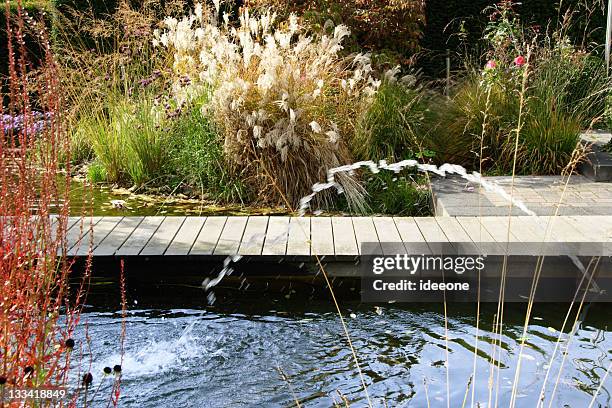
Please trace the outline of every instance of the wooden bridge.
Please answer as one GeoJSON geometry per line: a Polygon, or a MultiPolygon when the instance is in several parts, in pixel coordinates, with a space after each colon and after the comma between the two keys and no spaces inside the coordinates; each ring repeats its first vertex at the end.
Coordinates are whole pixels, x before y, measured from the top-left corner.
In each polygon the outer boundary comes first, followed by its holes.
{"type": "Polygon", "coordinates": [[[362,243],[372,243],[375,253],[390,255],[401,253],[423,254],[436,252],[437,245],[458,243],[471,244],[478,250],[485,246],[488,253],[501,254],[508,248],[520,255],[539,255],[536,243],[544,242],[569,243],[612,243],[612,216],[501,217],[323,217],[211,216],[207,217],[161,216],[137,217],[115,217],[69,218],[67,236],[69,256],[85,256],[92,250],[94,257],[150,257],[154,256],[173,257],[183,256],[196,257],[210,257],[235,255],[271,257],[298,256],[354,257],[361,255],[362,243]]]}

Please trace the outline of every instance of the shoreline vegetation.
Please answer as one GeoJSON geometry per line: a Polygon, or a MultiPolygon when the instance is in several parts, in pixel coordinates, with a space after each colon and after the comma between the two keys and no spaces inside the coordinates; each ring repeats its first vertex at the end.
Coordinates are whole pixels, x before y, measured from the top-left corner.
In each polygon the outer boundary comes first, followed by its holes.
{"type": "MultiPolygon", "coordinates": [[[[140,8],[121,1],[110,11],[61,2],[53,13],[52,42],[58,62],[60,83],[66,94],[66,130],[71,138],[71,174],[88,182],[127,189],[158,196],[183,196],[222,206],[267,207],[296,211],[300,198],[308,194],[312,185],[326,180],[327,169],[362,160],[398,161],[412,158],[433,164],[453,163],[489,175],[542,175],[571,173],[585,156],[577,140],[581,130],[607,126],[607,104],[611,83],[599,56],[600,48],[571,37],[577,16],[569,13],[547,28],[523,24],[509,0],[483,11],[489,19],[477,48],[465,47],[461,69],[452,73],[448,87],[421,74],[414,63],[423,26],[423,10],[417,1],[369,15],[378,24],[407,18],[403,58],[390,58],[387,46],[393,41],[378,30],[366,37],[356,16],[340,16],[347,25],[337,23],[340,11],[330,6],[328,16],[314,12],[312,3],[282,7],[267,1],[253,1],[241,7],[233,3],[189,4],[179,1],[140,8]]],[[[399,174],[358,172],[340,177],[343,194],[319,194],[312,208],[354,214],[431,215],[429,177],[407,169],[399,174]]]]}

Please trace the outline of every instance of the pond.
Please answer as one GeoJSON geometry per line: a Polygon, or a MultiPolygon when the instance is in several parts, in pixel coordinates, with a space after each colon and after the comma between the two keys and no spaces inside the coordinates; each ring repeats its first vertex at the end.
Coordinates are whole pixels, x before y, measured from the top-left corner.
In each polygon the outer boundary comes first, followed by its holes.
{"type": "MultiPolygon", "coordinates": [[[[123,359],[121,407],[197,406],[202,407],[257,407],[296,406],[296,400],[304,407],[330,407],[344,396],[352,407],[367,406],[359,375],[335,308],[325,291],[313,297],[305,290],[246,291],[235,288],[218,289],[216,303],[208,305],[205,293],[195,284],[157,283],[129,283],[129,307],[123,359]]],[[[476,308],[474,304],[448,304],[448,389],[447,380],[444,307],[440,304],[402,305],[398,304],[376,305],[360,303],[357,296],[340,296],[339,301],[374,407],[415,406],[447,407],[447,389],[451,407],[471,406],[471,391],[466,394],[474,363],[476,308]]],[[[560,346],[567,355],[553,398],[553,407],[587,407],[609,367],[612,342],[609,325],[612,311],[604,305],[594,304],[586,307],[583,320],[568,346],[560,346]]],[[[87,323],[91,344],[91,362],[85,361],[95,376],[94,385],[102,384],[92,406],[107,406],[112,378],[102,378],[103,367],[121,363],[119,348],[122,322],[116,281],[99,279],[92,288],[82,320],[87,323]]],[[[535,307],[524,351],[516,407],[535,407],[568,305],[542,304],[535,307]]],[[[525,305],[506,306],[500,360],[498,406],[509,406],[525,311],[525,305]]],[[[483,305],[480,323],[479,353],[476,359],[475,406],[488,407],[493,334],[491,328],[496,305],[483,305]]],[[[562,352],[557,352],[546,388],[550,397],[562,360],[562,352]]],[[[610,385],[603,385],[594,407],[610,407],[610,385]]]]}
{"type": "MultiPolygon", "coordinates": [[[[256,208],[237,205],[221,206],[205,200],[192,199],[179,194],[168,196],[147,195],[141,192],[102,184],[92,186],[76,180],[72,180],[70,186],[70,214],[74,216],[93,213],[94,216],[174,216],[243,215],[264,215],[285,214],[289,213],[281,208],[256,208]],[[120,208],[113,204],[114,201],[121,201],[120,208]]],[[[64,177],[60,177],[59,182],[64,183],[64,177]]]]}

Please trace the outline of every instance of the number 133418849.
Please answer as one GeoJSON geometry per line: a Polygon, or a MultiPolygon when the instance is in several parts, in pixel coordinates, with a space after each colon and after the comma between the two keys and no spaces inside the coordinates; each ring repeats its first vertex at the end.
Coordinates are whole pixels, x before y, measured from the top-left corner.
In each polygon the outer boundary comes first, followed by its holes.
{"type": "Polygon", "coordinates": [[[67,397],[67,392],[66,388],[58,387],[23,388],[2,387],[0,390],[0,403],[30,400],[37,400],[41,401],[48,400],[61,400],[67,397]]]}

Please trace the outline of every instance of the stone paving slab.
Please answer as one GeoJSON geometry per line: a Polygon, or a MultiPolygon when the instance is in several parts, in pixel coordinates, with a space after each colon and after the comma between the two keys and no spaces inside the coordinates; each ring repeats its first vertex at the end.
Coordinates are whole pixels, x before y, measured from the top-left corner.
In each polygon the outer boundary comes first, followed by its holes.
{"type": "MultiPolygon", "coordinates": [[[[521,201],[532,211],[541,216],[564,215],[612,215],[612,183],[594,182],[580,175],[573,175],[569,178],[558,176],[517,176],[514,180],[514,198],[521,201]]],[[[452,176],[444,178],[437,178],[432,181],[432,186],[436,216],[494,216],[527,215],[515,206],[510,213],[509,202],[498,194],[481,189],[477,184],[467,182],[461,178],[452,176]]],[[[498,177],[486,177],[487,181],[499,185],[510,195],[512,187],[512,177],[500,176],[498,177]]]]}
{"type": "Polygon", "coordinates": [[[612,134],[608,132],[595,130],[581,134],[581,140],[584,145],[590,148],[585,161],[580,164],[579,170],[581,174],[592,180],[600,182],[612,182],[612,155],[603,147],[612,140],[612,134]]]}

